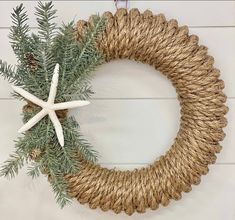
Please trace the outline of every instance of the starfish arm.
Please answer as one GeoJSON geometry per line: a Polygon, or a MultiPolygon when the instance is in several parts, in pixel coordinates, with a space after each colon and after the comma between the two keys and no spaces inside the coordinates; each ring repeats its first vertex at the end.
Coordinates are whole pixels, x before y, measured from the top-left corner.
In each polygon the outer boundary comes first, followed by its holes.
{"type": "Polygon", "coordinates": [[[31,94],[25,90],[21,88],[16,86],[12,86],[13,90],[17,93],[19,94],[26,99],[42,107],[44,106],[44,101],[41,100],[35,96],[31,94]]]}
{"type": "Polygon", "coordinates": [[[34,125],[38,123],[41,119],[47,115],[47,112],[43,109],[38,113],[25,124],[24,123],[23,127],[20,128],[18,132],[21,133],[26,131],[33,127],[34,125]]]}
{"type": "Polygon", "coordinates": [[[48,103],[52,103],[50,104],[54,103],[55,97],[56,97],[57,89],[59,74],[59,64],[56,64],[55,68],[54,69],[53,77],[52,78],[50,90],[48,99],[48,103]]]}
{"type": "Polygon", "coordinates": [[[90,104],[90,102],[88,101],[69,101],[71,102],[57,103],[52,106],[53,111],[54,110],[59,110],[68,109],[84,106],[90,104]]]}
{"type": "Polygon", "coordinates": [[[60,122],[55,112],[51,110],[49,113],[50,118],[54,126],[58,140],[61,146],[63,147],[64,145],[64,139],[63,130],[60,122]]]}

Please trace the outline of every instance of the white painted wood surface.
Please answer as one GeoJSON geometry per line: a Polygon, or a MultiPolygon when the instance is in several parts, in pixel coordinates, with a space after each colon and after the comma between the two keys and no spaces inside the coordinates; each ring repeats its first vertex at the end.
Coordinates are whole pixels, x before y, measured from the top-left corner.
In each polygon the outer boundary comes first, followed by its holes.
{"type": "MultiPolygon", "coordinates": [[[[168,1],[148,0],[144,1],[138,0],[131,0],[130,4],[131,8],[138,8],[142,11],[150,9],[156,13],[163,13],[169,18],[177,18],[180,24],[187,24],[194,27],[201,26],[235,26],[235,17],[234,13],[235,7],[234,1],[196,1],[198,0],[190,1],[178,1],[172,0],[168,1]]],[[[80,19],[78,18],[86,19],[92,14],[98,13],[102,13],[107,10],[115,12],[116,8],[112,0],[93,0],[93,1],[82,0],[80,1],[54,1],[55,6],[58,10],[58,15],[57,22],[68,22],[72,19],[80,19]]],[[[29,12],[30,17],[32,18],[30,24],[34,28],[36,25],[33,8],[36,5],[35,1],[29,1],[1,1],[0,3],[1,13],[1,17],[0,24],[1,27],[9,27],[11,24],[11,20],[9,16],[9,12],[11,12],[12,8],[19,3],[24,2],[25,5],[29,12]]]]}
{"type": "MultiPolygon", "coordinates": [[[[186,24],[190,26],[190,32],[199,35],[201,43],[209,47],[209,53],[215,57],[215,66],[221,70],[221,77],[226,83],[225,92],[229,98],[227,104],[231,108],[227,116],[229,123],[226,129],[227,136],[223,143],[223,149],[215,165],[211,166],[211,170],[208,175],[202,178],[202,183],[189,194],[185,194],[181,201],[173,202],[167,207],[141,215],[136,214],[129,218],[124,214],[116,215],[111,212],[104,213],[99,210],[91,210],[86,206],[82,206],[75,202],[70,206],[62,210],[56,205],[50,188],[45,178],[41,177],[37,180],[33,181],[22,172],[17,178],[11,181],[0,178],[0,205],[1,219],[6,220],[22,219],[27,220],[37,220],[48,219],[53,220],[72,219],[91,220],[130,219],[138,220],[142,219],[151,220],[155,219],[164,220],[180,219],[197,220],[223,220],[235,220],[235,145],[235,120],[234,116],[235,110],[235,8],[235,1],[136,1],[132,0],[130,5],[141,10],[150,9],[155,13],[165,13],[167,18],[177,18],[180,25],[186,24]]],[[[93,86],[95,93],[91,105],[71,113],[75,115],[80,124],[83,134],[95,147],[100,153],[100,163],[108,167],[116,167],[122,169],[131,169],[142,166],[153,161],[166,151],[173,141],[178,129],[180,113],[175,91],[170,82],[152,68],[141,64],[129,61],[115,61],[101,67],[94,73],[93,86]]],[[[21,126],[21,110],[23,103],[13,100],[10,96],[11,89],[8,83],[0,77],[0,163],[7,159],[8,154],[13,150],[14,140],[18,136],[17,131],[21,126]]],[[[73,19],[87,19],[89,15],[97,12],[101,13],[107,10],[114,12],[116,8],[112,0],[104,1],[54,1],[55,5],[58,10],[58,22],[63,21],[67,22],[73,19]]],[[[0,1],[0,58],[11,63],[17,62],[11,50],[7,37],[11,23],[10,12],[21,1],[0,1]]],[[[31,20],[29,25],[33,28],[36,26],[33,7],[37,4],[33,1],[23,1],[29,12],[31,20]]]]}

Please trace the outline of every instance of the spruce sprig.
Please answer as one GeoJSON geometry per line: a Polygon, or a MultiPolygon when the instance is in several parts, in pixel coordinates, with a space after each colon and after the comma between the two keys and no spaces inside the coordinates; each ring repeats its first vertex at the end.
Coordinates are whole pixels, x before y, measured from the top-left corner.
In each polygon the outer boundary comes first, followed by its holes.
{"type": "Polygon", "coordinates": [[[27,174],[32,177],[32,179],[38,178],[40,175],[41,163],[37,162],[32,162],[31,165],[28,166],[28,170],[27,174]]]}
{"type": "Polygon", "coordinates": [[[36,12],[35,14],[37,18],[38,27],[39,31],[38,32],[40,39],[49,45],[54,36],[56,32],[56,23],[53,22],[54,18],[56,18],[56,12],[58,11],[53,9],[53,4],[52,2],[44,3],[40,1],[38,4],[38,7],[36,7],[36,12]]]}
{"type": "Polygon", "coordinates": [[[16,176],[21,168],[23,167],[25,162],[26,156],[21,152],[16,151],[16,152],[10,155],[8,160],[6,161],[5,162],[1,169],[1,176],[5,176],[6,178],[10,179],[16,176]]]}
{"type": "Polygon", "coordinates": [[[0,75],[1,75],[11,83],[15,83],[15,82],[17,83],[18,82],[19,84],[20,80],[18,76],[17,76],[13,66],[12,65],[8,65],[7,63],[2,61],[1,59],[0,61],[0,75]]]}
{"type": "Polygon", "coordinates": [[[95,69],[97,64],[99,65],[103,63],[104,61],[103,55],[99,52],[98,51],[95,46],[95,43],[100,32],[102,32],[103,28],[105,24],[105,17],[93,16],[93,25],[89,28],[91,29],[85,29],[85,31],[84,38],[81,39],[80,44],[82,47],[80,45],[80,53],[72,61],[72,68],[70,71],[71,76],[68,78],[67,76],[66,82],[67,80],[67,85],[63,87],[63,92],[66,94],[79,96],[79,94],[80,93],[76,92],[78,87],[84,89],[88,91],[87,88],[90,89],[88,86],[90,83],[89,78],[90,80],[90,73],[95,69]],[[88,56],[91,59],[87,59],[88,56]],[[82,85],[82,87],[80,86],[78,85],[82,85]],[[96,62],[91,62],[94,61],[96,62]]]}
{"type": "MultiPolygon", "coordinates": [[[[90,82],[91,72],[99,65],[105,61],[103,57],[96,47],[96,42],[105,25],[104,17],[94,16],[92,24],[85,30],[83,38],[77,41],[73,21],[57,29],[53,19],[56,17],[56,11],[53,7],[52,2],[47,3],[39,2],[36,8],[36,12],[38,27],[38,33],[29,34],[28,18],[25,10],[23,4],[17,7],[13,10],[12,17],[13,24],[11,28],[10,38],[12,47],[18,59],[17,65],[14,67],[0,60],[0,74],[11,83],[22,87],[29,92],[42,99],[46,100],[48,96],[50,84],[55,63],[59,63],[61,72],[55,101],[60,102],[72,100],[76,98],[84,99],[89,98],[92,93],[90,82]]],[[[69,173],[79,173],[80,165],[78,158],[83,158],[92,164],[97,161],[98,154],[88,142],[83,137],[79,129],[79,125],[73,117],[64,118],[61,122],[64,132],[65,146],[61,147],[57,140],[54,128],[49,118],[46,117],[37,124],[16,141],[15,147],[15,151],[3,165],[0,171],[0,175],[10,178],[16,176],[21,168],[28,163],[28,175],[35,178],[42,174],[47,174],[56,197],[57,202],[62,207],[71,201],[67,192],[68,187],[63,175],[69,173]],[[37,152],[36,157],[34,152],[37,152]]],[[[23,121],[26,122],[41,110],[35,107],[23,112],[23,121]]],[[[23,99],[17,94],[13,94],[18,99],[23,99]]]]}
{"type": "Polygon", "coordinates": [[[11,16],[13,25],[11,26],[10,30],[10,34],[9,36],[12,47],[19,61],[20,60],[24,60],[25,54],[27,54],[29,49],[29,45],[27,44],[28,40],[28,34],[30,29],[28,23],[27,25],[28,17],[24,8],[23,4],[21,4],[14,9],[13,8],[13,12],[11,16]]]}

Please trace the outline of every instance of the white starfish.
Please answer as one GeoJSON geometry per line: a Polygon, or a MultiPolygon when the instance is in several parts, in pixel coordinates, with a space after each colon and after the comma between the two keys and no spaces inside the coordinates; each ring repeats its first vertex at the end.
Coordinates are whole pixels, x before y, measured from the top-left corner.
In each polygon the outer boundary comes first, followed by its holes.
{"type": "Polygon", "coordinates": [[[64,146],[64,139],[63,130],[60,122],[55,112],[57,110],[69,109],[87,105],[91,103],[88,101],[73,101],[61,103],[54,103],[56,95],[58,82],[59,74],[59,64],[56,64],[53,75],[50,89],[49,96],[47,102],[45,102],[21,88],[20,87],[12,86],[13,90],[22,96],[26,99],[39,106],[43,109],[38,113],[25,124],[18,132],[21,133],[26,131],[33,127],[36,124],[43,118],[47,115],[49,115],[49,117],[52,122],[56,132],[57,137],[61,146],[64,146]]]}

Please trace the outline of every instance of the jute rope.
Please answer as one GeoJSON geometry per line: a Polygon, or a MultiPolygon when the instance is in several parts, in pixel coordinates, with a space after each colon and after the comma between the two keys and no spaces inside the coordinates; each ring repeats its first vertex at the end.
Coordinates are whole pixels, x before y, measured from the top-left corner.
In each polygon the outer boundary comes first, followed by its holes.
{"type": "MultiPolygon", "coordinates": [[[[105,56],[107,62],[116,59],[131,59],[151,65],[168,77],[176,89],[181,108],[181,117],[180,128],[173,144],[166,154],[152,164],[144,168],[127,171],[110,170],[96,165],[89,164],[83,161],[81,171],[75,175],[65,175],[69,185],[69,193],[81,203],[88,203],[92,209],[99,207],[104,211],[112,210],[116,213],[123,211],[129,215],[135,212],[144,213],[148,207],[155,211],[160,205],[167,206],[171,199],[179,200],[184,192],[188,192],[192,189],[191,185],[200,183],[200,177],[208,173],[208,165],[214,163],[216,159],[215,154],[220,152],[221,148],[219,141],[223,140],[225,135],[222,129],[226,126],[227,122],[224,116],[229,109],[225,106],[226,97],[222,91],[224,87],[223,81],[219,79],[219,71],[213,67],[214,59],[207,54],[207,47],[198,45],[198,36],[188,34],[188,27],[178,27],[176,20],[166,21],[164,15],[153,15],[151,11],[146,11],[142,14],[136,9],[132,9],[129,13],[124,9],[119,9],[114,15],[109,12],[103,13],[107,20],[107,26],[100,39],[97,46],[105,56]]],[[[78,36],[82,35],[85,27],[92,23],[92,17],[89,22],[79,21],[77,25],[78,36]]]]}

